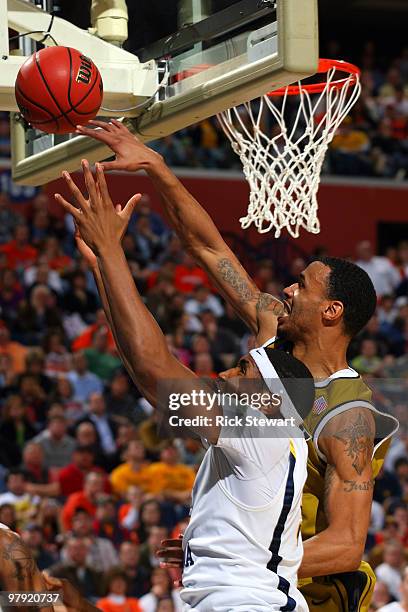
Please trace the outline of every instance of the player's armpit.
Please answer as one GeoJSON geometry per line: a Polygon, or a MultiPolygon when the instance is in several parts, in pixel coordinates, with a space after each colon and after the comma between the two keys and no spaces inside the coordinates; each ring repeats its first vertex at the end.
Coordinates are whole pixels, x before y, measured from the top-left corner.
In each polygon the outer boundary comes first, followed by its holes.
{"type": "Polygon", "coordinates": [[[325,509],[328,525],[326,529],[304,543],[304,555],[299,575],[302,578],[357,570],[362,558],[369,525],[373,490],[372,457],[375,432],[375,422],[370,409],[356,408],[332,418],[319,436],[319,448],[328,461],[325,478],[325,509]]]}

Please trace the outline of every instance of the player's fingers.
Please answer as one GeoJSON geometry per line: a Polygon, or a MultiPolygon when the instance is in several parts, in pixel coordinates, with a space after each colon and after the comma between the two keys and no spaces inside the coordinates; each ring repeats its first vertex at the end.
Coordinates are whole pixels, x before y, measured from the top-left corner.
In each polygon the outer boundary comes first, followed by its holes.
{"type": "Polygon", "coordinates": [[[60,194],[56,193],[54,197],[55,197],[56,201],[63,206],[65,210],[73,216],[76,221],[78,220],[81,215],[80,211],[76,208],[70,203],[61,196],[60,194]]]}
{"type": "Polygon", "coordinates": [[[183,551],[179,549],[167,547],[165,548],[159,549],[156,553],[158,557],[168,559],[166,560],[176,561],[182,559],[183,555],[183,551]]]}
{"type": "Polygon", "coordinates": [[[90,168],[89,163],[85,158],[81,162],[82,167],[86,186],[88,193],[91,206],[97,204],[99,200],[99,194],[97,190],[95,181],[90,168]]]}
{"type": "Polygon", "coordinates": [[[123,165],[116,161],[111,161],[113,162],[104,162],[100,164],[101,167],[104,172],[118,169],[119,170],[123,169],[123,165]]]}
{"type": "Polygon", "coordinates": [[[83,212],[86,212],[88,208],[88,203],[68,172],[64,171],[62,175],[78,206],[83,212]]]}
{"type": "Polygon", "coordinates": [[[116,206],[115,204],[115,210],[117,213],[121,213],[122,211],[122,206],[121,204],[117,204],[116,206]]]}
{"type": "Polygon", "coordinates": [[[86,136],[91,137],[110,146],[114,140],[111,133],[104,131],[101,129],[93,129],[78,125],[75,131],[77,134],[86,136]]]}
{"type": "Polygon", "coordinates": [[[89,123],[90,124],[102,129],[107,132],[111,133],[115,131],[115,127],[112,122],[112,120],[107,121],[103,121],[95,119],[96,120],[90,120],[89,123]]]}
{"type": "Polygon", "coordinates": [[[107,185],[105,178],[103,169],[100,164],[96,164],[96,169],[97,183],[100,191],[102,203],[105,205],[109,205],[112,206],[113,204],[111,200],[107,185]]]}
{"type": "Polygon", "coordinates": [[[174,562],[167,560],[163,560],[165,561],[161,561],[159,565],[161,568],[170,569],[179,569],[183,566],[182,565],[181,561],[174,561],[174,562]]]}
{"type": "Polygon", "coordinates": [[[136,206],[140,200],[142,196],[141,194],[136,194],[129,200],[121,213],[122,217],[129,221],[133,213],[136,206]]]}
{"type": "Polygon", "coordinates": [[[161,541],[161,546],[162,548],[169,547],[174,547],[178,549],[182,549],[182,535],[180,535],[179,538],[168,538],[161,541]]]}
{"type": "Polygon", "coordinates": [[[112,118],[110,121],[117,129],[122,131],[129,132],[128,128],[124,125],[124,123],[112,118]]]}
{"type": "Polygon", "coordinates": [[[60,579],[51,576],[45,571],[43,571],[42,574],[46,584],[47,588],[60,588],[62,587],[62,583],[60,579]]]}

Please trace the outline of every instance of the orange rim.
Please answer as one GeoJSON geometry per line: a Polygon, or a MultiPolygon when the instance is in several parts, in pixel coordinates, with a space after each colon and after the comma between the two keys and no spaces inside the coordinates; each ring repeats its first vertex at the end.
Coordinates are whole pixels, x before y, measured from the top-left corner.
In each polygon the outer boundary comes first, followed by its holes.
{"type": "MultiPolygon", "coordinates": [[[[356,84],[361,73],[360,69],[351,63],[340,60],[320,59],[317,72],[319,74],[326,74],[333,68],[349,75],[345,78],[333,81],[329,84],[329,89],[341,89],[345,86],[350,87],[356,84]],[[350,79],[350,75],[354,78],[350,79]]],[[[327,86],[327,81],[323,81],[319,83],[295,85],[291,85],[276,90],[267,94],[269,96],[299,95],[302,91],[306,91],[310,93],[322,93],[327,86]]]]}

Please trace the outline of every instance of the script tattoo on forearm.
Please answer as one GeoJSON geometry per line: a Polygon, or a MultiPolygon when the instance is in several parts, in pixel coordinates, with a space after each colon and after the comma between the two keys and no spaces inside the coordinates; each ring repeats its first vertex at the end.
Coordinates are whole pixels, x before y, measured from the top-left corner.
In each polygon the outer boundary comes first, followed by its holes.
{"type": "Polygon", "coordinates": [[[230,260],[225,257],[218,262],[217,267],[223,281],[229,284],[237,293],[242,303],[247,303],[254,299],[255,295],[248,283],[247,279],[241,276],[234,268],[230,260]]]}
{"type": "Polygon", "coordinates": [[[374,482],[373,480],[369,480],[360,482],[358,482],[351,480],[345,480],[344,483],[346,485],[344,489],[344,492],[362,491],[368,491],[374,488],[374,482]]]}
{"type": "Polygon", "coordinates": [[[352,460],[352,465],[358,475],[361,475],[365,467],[370,460],[372,452],[374,435],[372,427],[368,419],[360,413],[355,421],[349,423],[343,430],[333,435],[345,445],[345,452],[352,460]]]}

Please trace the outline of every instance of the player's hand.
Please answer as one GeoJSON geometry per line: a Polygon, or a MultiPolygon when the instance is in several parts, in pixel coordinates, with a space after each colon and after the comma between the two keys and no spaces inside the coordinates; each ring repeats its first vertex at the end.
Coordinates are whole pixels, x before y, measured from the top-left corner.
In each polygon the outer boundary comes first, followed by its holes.
{"type": "MultiPolygon", "coordinates": [[[[134,195],[122,210],[114,206],[109,194],[102,167],[97,164],[96,169],[96,183],[87,161],[83,159],[82,166],[89,199],[85,198],[67,171],[62,174],[77,206],[72,205],[59,194],[55,194],[55,198],[74,219],[78,228],[80,237],[96,257],[105,249],[111,249],[120,245],[135,207],[142,194],[134,195]]],[[[90,253],[83,248],[82,252],[87,254],[87,261],[95,263],[90,253]]]]}
{"type": "Polygon", "coordinates": [[[44,571],[42,573],[47,590],[51,592],[56,592],[61,591],[63,602],[69,612],[77,612],[83,609],[83,598],[80,593],[76,590],[68,580],[53,577],[49,575],[44,571]]]}
{"type": "Polygon", "coordinates": [[[103,162],[103,170],[117,170],[134,171],[142,169],[147,169],[151,163],[162,161],[162,157],[157,153],[143,144],[120,122],[112,118],[109,123],[96,120],[88,122],[97,128],[93,129],[82,126],[77,126],[76,133],[91,137],[109,146],[116,155],[116,160],[112,162],[103,162]]]}
{"type": "Polygon", "coordinates": [[[182,537],[175,539],[166,539],[161,542],[161,546],[155,554],[161,559],[161,566],[167,568],[176,568],[181,569],[183,565],[183,560],[182,537]]]}

